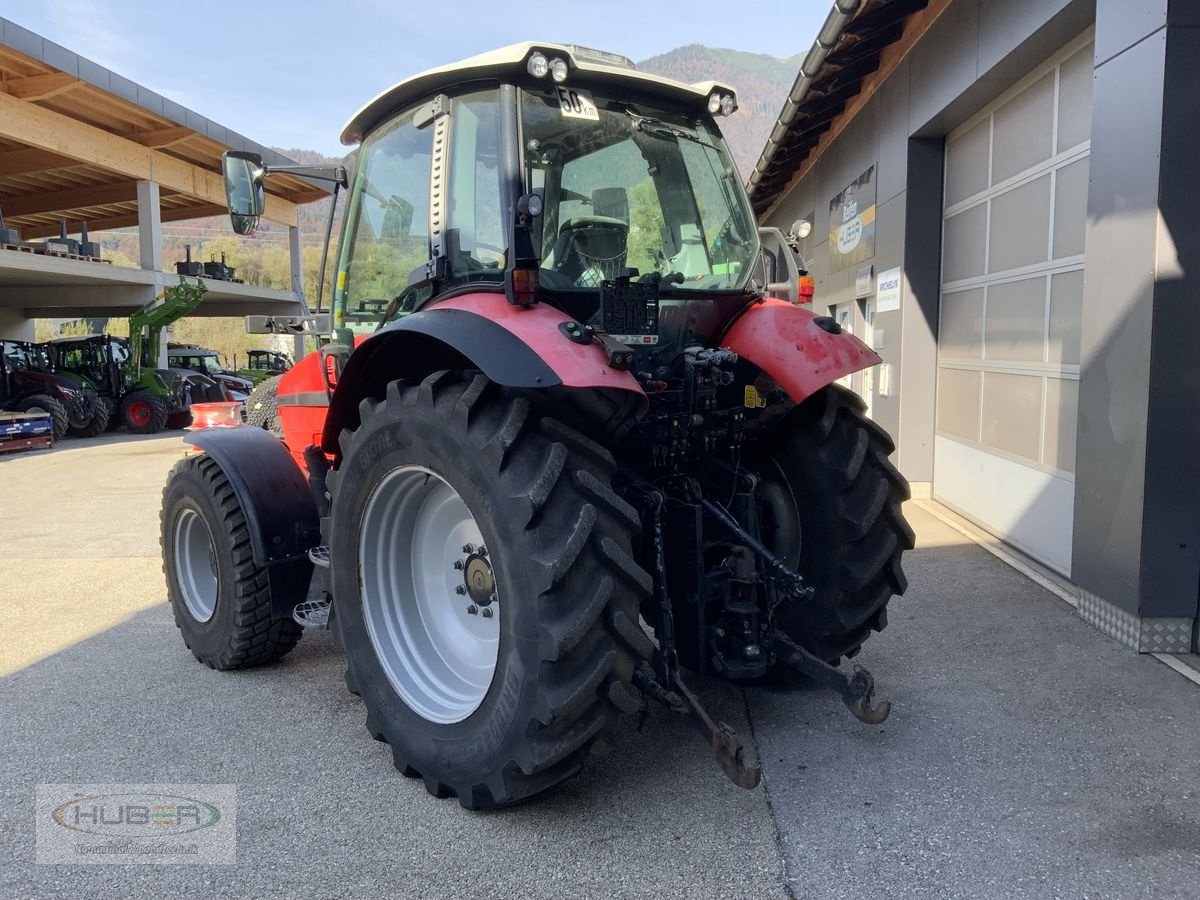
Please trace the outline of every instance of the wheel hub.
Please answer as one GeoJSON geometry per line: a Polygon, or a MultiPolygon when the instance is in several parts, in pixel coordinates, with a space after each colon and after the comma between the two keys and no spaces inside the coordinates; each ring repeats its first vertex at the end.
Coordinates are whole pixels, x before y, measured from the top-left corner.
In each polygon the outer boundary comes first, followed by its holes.
{"type": "Polygon", "coordinates": [[[478,552],[469,555],[464,566],[464,580],[468,595],[473,603],[482,608],[490,606],[495,601],[495,578],[490,564],[484,555],[478,552]]]}

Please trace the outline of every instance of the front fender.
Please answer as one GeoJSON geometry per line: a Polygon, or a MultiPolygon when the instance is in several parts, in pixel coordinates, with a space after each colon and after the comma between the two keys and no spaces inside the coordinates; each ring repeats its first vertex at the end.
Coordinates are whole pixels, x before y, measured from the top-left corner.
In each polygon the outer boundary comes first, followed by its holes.
{"type": "Polygon", "coordinates": [[[721,343],[760,368],[780,385],[797,404],[843,376],[880,363],[881,358],[856,337],[841,330],[828,318],[778,299],[769,299],[748,308],[730,327],[721,343]]]}
{"type": "Polygon", "coordinates": [[[356,347],[338,380],[323,432],[322,445],[328,452],[337,452],[337,438],[343,428],[358,426],[358,403],[367,396],[381,396],[388,382],[403,377],[422,377],[440,369],[477,368],[497,384],[515,388],[538,389],[562,386],[577,388],[610,389],[632,392],[641,397],[643,413],[649,402],[636,379],[629,372],[612,369],[600,344],[577,344],[558,329],[561,324],[573,320],[566,313],[544,304],[526,308],[510,305],[503,294],[478,292],[453,297],[389,324],[356,347]]]}

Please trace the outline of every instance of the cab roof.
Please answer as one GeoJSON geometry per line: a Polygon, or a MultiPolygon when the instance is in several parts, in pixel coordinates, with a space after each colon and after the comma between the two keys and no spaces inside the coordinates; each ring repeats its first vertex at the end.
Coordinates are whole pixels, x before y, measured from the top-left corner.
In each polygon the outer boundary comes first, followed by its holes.
{"type": "MultiPolygon", "coordinates": [[[[357,144],[388,115],[432,95],[459,84],[486,79],[530,80],[526,67],[527,61],[534,51],[540,51],[549,58],[560,57],[566,61],[571,73],[565,83],[568,87],[582,73],[591,87],[634,82],[639,89],[706,110],[707,99],[714,89],[733,95],[736,109],[736,91],[730,86],[713,81],[688,84],[637,70],[628,57],[569,44],[530,41],[510,45],[411,76],[378,95],[361,108],[345,125],[340,138],[344,146],[357,144]]],[[[546,77],[546,84],[555,83],[546,77]]]]}

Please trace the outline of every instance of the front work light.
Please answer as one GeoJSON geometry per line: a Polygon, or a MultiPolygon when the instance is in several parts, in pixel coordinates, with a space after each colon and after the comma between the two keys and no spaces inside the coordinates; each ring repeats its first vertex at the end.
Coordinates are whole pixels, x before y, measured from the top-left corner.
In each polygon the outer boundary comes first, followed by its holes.
{"type": "Polygon", "coordinates": [[[729,94],[721,96],[720,107],[722,116],[730,116],[735,110],[735,104],[734,97],[729,94]]]}
{"type": "Polygon", "coordinates": [[[529,58],[527,64],[527,70],[529,74],[536,78],[544,78],[548,73],[550,69],[550,65],[546,57],[541,52],[535,52],[529,58]]]}
{"type": "Polygon", "coordinates": [[[568,64],[562,59],[557,57],[549,62],[549,71],[554,82],[561,83],[567,79],[569,72],[568,64]]]}
{"type": "Polygon", "coordinates": [[[709,113],[714,116],[719,114],[721,110],[721,97],[719,93],[714,92],[708,97],[707,108],[709,113]]]}

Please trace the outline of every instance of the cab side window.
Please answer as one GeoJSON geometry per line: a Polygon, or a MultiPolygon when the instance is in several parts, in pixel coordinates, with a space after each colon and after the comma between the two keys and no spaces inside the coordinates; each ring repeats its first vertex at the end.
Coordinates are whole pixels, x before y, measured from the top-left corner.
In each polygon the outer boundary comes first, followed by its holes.
{"type": "Polygon", "coordinates": [[[386,124],[368,138],[360,150],[350,200],[335,286],[335,300],[342,325],[361,331],[373,329],[390,300],[403,291],[413,270],[430,259],[429,210],[430,169],[433,127],[416,128],[411,113],[386,124]]]}

